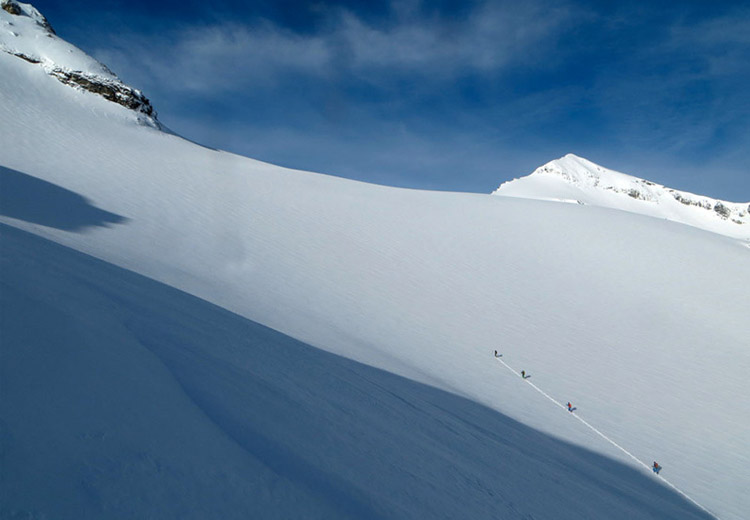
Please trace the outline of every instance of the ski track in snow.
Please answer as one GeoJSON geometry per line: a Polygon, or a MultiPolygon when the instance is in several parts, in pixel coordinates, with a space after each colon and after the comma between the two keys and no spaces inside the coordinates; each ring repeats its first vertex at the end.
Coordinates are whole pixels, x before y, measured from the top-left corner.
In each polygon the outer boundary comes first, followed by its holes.
{"type": "MultiPolygon", "coordinates": [[[[575,413],[568,413],[582,423],[602,438],[614,446],[651,473],[653,473],[650,466],[639,459],[637,457],[575,413]]],[[[517,377],[520,377],[534,389],[560,408],[567,411],[566,406],[556,400],[536,385],[530,381],[528,377],[524,378],[514,369],[504,361],[497,356],[496,359],[517,377]]],[[[665,483],[669,487],[698,507],[718,520],[721,519],[717,516],[676,486],[660,475],[655,473],[655,476],[665,483]]]]}

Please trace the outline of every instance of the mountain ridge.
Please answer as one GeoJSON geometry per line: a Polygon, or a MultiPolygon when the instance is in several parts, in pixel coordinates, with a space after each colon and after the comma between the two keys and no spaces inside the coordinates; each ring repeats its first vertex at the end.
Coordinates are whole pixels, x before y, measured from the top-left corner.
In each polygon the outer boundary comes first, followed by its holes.
{"type": "Polygon", "coordinates": [[[739,239],[750,240],[750,202],[744,203],[730,202],[667,187],[648,180],[606,168],[574,154],[569,154],[551,161],[539,167],[528,176],[502,183],[492,195],[582,204],[621,210],[669,220],[739,239]]]}

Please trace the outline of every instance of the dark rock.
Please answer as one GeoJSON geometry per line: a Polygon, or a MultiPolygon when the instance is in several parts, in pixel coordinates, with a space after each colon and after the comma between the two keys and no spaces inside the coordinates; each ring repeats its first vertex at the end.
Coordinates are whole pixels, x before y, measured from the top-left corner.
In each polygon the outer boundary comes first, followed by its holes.
{"type": "Polygon", "coordinates": [[[47,30],[49,34],[47,35],[56,35],[56,33],[46,18],[47,17],[41,16],[41,21],[37,23],[47,30]]]}
{"type": "Polygon", "coordinates": [[[64,84],[76,86],[93,93],[100,95],[106,99],[155,119],[156,113],[149,100],[139,91],[131,88],[121,83],[107,80],[94,76],[87,75],[78,71],[66,71],[62,69],[54,69],[51,74],[64,84]]]}
{"type": "Polygon", "coordinates": [[[1,5],[2,9],[11,14],[12,15],[21,15],[22,11],[19,5],[13,0],[3,0],[1,5]]]}
{"type": "Polygon", "coordinates": [[[711,203],[707,202],[694,200],[689,198],[685,198],[675,191],[671,191],[672,196],[681,203],[685,205],[690,205],[700,207],[704,209],[712,209],[711,203]]]}
{"type": "Polygon", "coordinates": [[[723,218],[728,218],[730,215],[730,209],[725,206],[719,202],[717,202],[714,207],[713,210],[723,218]]]}
{"type": "Polygon", "coordinates": [[[627,193],[629,196],[635,199],[644,200],[643,196],[638,190],[634,189],[630,189],[627,193]]]}
{"type": "Polygon", "coordinates": [[[33,57],[26,55],[22,53],[13,53],[13,55],[22,59],[28,62],[35,64],[42,63],[37,59],[33,57]]]}

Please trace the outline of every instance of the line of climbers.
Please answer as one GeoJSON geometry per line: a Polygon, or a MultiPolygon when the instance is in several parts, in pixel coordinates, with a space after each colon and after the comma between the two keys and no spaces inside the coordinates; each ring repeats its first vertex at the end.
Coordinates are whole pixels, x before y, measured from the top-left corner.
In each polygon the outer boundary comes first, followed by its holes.
{"type": "MultiPolygon", "coordinates": [[[[653,472],[658,475],[663,467],[657,462],[655,460],[652,467],[653,472]]],[[[567,402],[567,409],[571,414],[578,408],[573,406],[570,402],[567,402]]],[[[521,370],[521,376],[524,380],[532,377],[526,373],[525,370],[521,370]]],[[[494,350],[494,356],[497,358],[502,357],[502,354],[498,354],[498,350],[494,350]]]]}

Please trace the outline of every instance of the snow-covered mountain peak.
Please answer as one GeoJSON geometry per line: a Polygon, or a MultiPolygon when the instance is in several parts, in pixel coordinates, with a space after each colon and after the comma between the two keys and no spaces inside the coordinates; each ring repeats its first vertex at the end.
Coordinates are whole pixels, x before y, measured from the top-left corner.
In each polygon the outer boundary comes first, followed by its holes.
{"type": "Polygon", "coordinates": [[[155,110],[149,101],[140,91],[125,84],[106,66],[73,45],[58,37],[45,17],[33,5],[10,0],[0,0],[0,51],[25,61],[30,66],[41,67],[48,75],[69,86],[101,96],[109,101],[116,103],[134,111],[138,114],[138,121],[158,127],[155,110]]]}
{"type": "Polygon", "coordinates": [[[56,68],[97,76],[110,80],[117,80],[116,76],[105,66],[79,49],[58,37],[45,17],[32,5],[9,0],[2,0],[2,11],[0,11],[0,49],[34,64],[39,64],[49,72],[56,68]]]}
{"type": "Polygon", "coordinates": [[[45,17],[35,8],[32,5],[18,2],[14,0],[3,0],[0,3],[0,7],[9,14],[16,16],[26,16],[48,33],[55,34],[55,32],[45,17]]]}
{"type": "Polygon", "coordinates": [[[573,154],[567,154],[564,157],[551,161],[537,169],[533,174],[547,174],[558,175],[572,182],[584,185],[589,185],[596,186],[602,181],[625,185],[634,182],[643,181],[635,177],[608,169],[598,165],[586,159],[573,154]]]}
{"type": "Polygon", "coordinates": [[[493,194],[503,196],[576,203],[616,209],[674,221],[732,237],[750,240],[750,203],[734,203],[669,188],[654,182],[605,168],[575,154],[568,154],[563,157],[549,162],[538,168],[528,176],[503,183],[493,194]]]}

